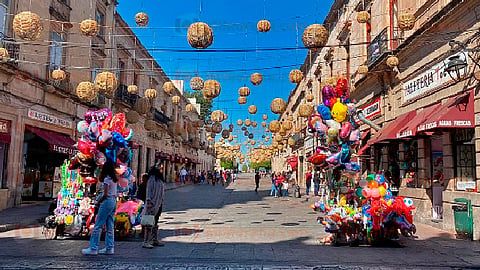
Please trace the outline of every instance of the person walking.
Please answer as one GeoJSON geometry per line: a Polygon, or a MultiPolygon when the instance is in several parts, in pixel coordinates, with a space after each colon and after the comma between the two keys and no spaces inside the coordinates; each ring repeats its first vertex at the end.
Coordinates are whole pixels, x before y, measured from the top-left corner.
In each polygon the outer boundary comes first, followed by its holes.
{"type": "Polygon", "coordinates": [[[185,167],[181,167],[183,168],[180,171],[180,179],[182,184],[185,184],[188,173],[185,167]]]}
{"type": "Polygon", "coordinates": [[[141,215],[154,215],[154,221],[153,226],[146,226],[144,239],[143,248],[152,248],[155,246],[162,246],[165,244],[158,240],[158,227],[157,223],[162,212],[163,205],[165,192],[165,187],[163,181],[163,176],[160,170],[157,166],[153,166],[150,170],[148,174],[148,181],[146,195],[146,206],[143,211],[141,215]]]}
{"type": "Polygon", "coordinates": [[[258,192],[259,184],[260,180],[260,176],[258,170],[255,175],[255,186],[256,184],[255,192],[258,192]]]}
{"type": "Polygon", "coordinates": [[[271,176],[271,187],[270,196],[274,196],[275,195],[276,197],[276,176],[274,171],[271,176]]]}
{"type": "Polygon", "coordinates": [[[321,179],[320,176],[321,173],[319,168],[318,167],[315,171],[313,178],[314,186],[314,194],[315,196],[319,196],[319,191],[321,179]]]}
{"type": "Polygon", "coordinates": [[[306,174],[306,195],[309,196],[310,188],[311,190],[312,174],[311,169],[309,169],[306,174]]]}
{"type": "Polygon", "coordinates": [[[114,255],[114,217],[116,209],[117,179],[115,172],[115,164],[110,161],[104,163],[99,179],[101,186],[96,202],[96,208],[98,208],[98,212],[93,231],[90,238],[90,247],[82,250],[82,255],[94,255],[101,254],[114,255]],[[105,249],[98,250],[102,230],[104,225],[106,226],[105,249]]]}

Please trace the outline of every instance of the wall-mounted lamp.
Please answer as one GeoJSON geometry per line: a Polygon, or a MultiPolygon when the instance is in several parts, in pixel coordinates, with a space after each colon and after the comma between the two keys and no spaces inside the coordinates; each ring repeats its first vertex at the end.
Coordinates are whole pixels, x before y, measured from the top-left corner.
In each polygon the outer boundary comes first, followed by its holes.
{"type": "MultiPolygon", "coordinates": [[[[463,78],[461,73],[465,74],[467,72],[467,68],[468,64],[466,58],[462,59],[459,55],[454,55],[448,59],[445,70],[454,81],[458,82],[463,78]]],[[[460,47],[464,51],[465,51],[467,56],[474,62],[476,66],[480,66],[477,60],[472,57],[469,53],[472,52],[480,52],[480,48],[467,48],[466,44],[462,42],[451,40],[449,44],[451,48],[451,51],[455,51],[454,48],[456,46],[460,47]]]]}

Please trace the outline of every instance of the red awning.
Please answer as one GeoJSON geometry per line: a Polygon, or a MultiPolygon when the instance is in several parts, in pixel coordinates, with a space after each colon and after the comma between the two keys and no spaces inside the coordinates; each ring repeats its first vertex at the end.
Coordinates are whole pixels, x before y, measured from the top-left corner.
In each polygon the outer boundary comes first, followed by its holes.
{"type": "Polygon", "coordinates": [[[362,142],[368,135],[369,133],[370,135],[370,129],[365,130],[367,131],[362,132],[361,138],[362,142]]]}
{"type": "Polygon", "coordinates": [[[34,133],[38,136],[47,141],[50,145],[49,150],[60,153],[69,155],[73,155],[76,151],[74,146],[75,142],[69,136],[62,134],[41,129],[33,127],[27,127],[30,131],[34,133]]]}
{"type": "Polygon", "coordinates": [[[404,128],[398,131],[396,135],[397,138],[402,138],[415,136],[417,133],[417,127],[436,113],[438,113],[442,105],[441,104],[438,104],[431,106],[423,110],[415,116],[413,120],[407,123],[404,128]]]}
{"type": "Polygon", "coordinates": [[[474,99],[473,90],[472,90],[454,97],[449,98],[447,102],[439,107],[436,113],[432,114],[430,118],[426,120],[416,128],[418,132],[425,131],[438,128],[471,128],[475,127],[474,114],[474,99]]]}
{"type": "Polygon", "coordinates": [[[298,157],[296,156],[292,156],[287,159],[287,163],[292,167],[292,170],[295,170],[298,164],[298,157]]]}

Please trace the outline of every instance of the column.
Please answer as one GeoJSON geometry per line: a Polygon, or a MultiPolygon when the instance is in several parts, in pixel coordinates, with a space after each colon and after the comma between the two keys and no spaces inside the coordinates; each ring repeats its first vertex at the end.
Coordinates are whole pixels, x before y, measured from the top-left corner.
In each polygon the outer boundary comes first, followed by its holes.
{"type": "Polygon", "coordinates": [[[475,90],[473,90],[474,92],[474,102],[475,128],[475,139],[474,137],[475,143],[475,153],[476,162],[475,160],[476,168],[476,174],[477,190],[480,185],[480,94],[475,95],[475,90]]]}
{"type": "Polygon", "coordinates": [[[443,132],[443,161],[444,187],[448,190],[454,190],[455,186],[454,175],[454,162],[453,149],[451,133],[449,132],[443,132]]]}
{"type": "Polygon", "coordinates": [[[430,187],[431,172],[430,159],[430,148],[429,141],[431,141],[427,138],[421,138],[419,139],[418,140],[418,162],[417,166],[418,172],[418,179],[419,187],[428,188],[430,187]]]}

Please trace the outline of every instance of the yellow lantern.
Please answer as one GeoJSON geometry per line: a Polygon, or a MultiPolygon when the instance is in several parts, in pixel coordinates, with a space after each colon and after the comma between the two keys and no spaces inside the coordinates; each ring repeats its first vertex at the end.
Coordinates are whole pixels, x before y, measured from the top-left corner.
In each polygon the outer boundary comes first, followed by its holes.
{"type": "Polygon", "coordinates": [[[239,97],[238,99],[238,103],[241,105],[246,104],[247,100],[246,97],[239,97]]]}
{"type": "Polygon", "coordinates": [[[199,91],[203,89],[204,83],[203,79],[199,77],[193,77],[190,81],[190,85],[191,89],[195,91],[199,91]]]}
{"type": "Polygon", "coordinates": [[[219,110],[216,110],[211,113],[211,120],[214,122],[221,122],[225,120],[225,116],[226,116],[223,111],[219,110]]]}
{"type": "Polygon", "coordinates": [[[250,89],[247,87],[241,87],[238,92],[239,92],[240,97],[245,97],[249,96],[250,92],[250,89]]]}
{"type": "Polygon", "coordinates": [[[275,98],[272,102],[270,106],[272,112],[276,114],[280,114],[284,112],[286,109],[286,104],[284,100],[280,98],[275,98]]]}
{"type": "Polygon", "coordinates": [[[118,82],[115,75],[113,73],[105,71],[98,74],[97,75],[95,79],[95,85],[97,89],[108,97],[112,97],[118,86],[118,82]]]}
{"type": "Polygon", "coordinates": [[[164,83],[162,88],[167,95],[171,95],[175,90],[176,87],[175,86],[172,81],[168,81],[164,83]]]}
{"type": "Polygon", "coordinates": [[[60,69],[57,69],[52,71],[52,79],[55,81],[64,81],[66,78],[67,77],[66,72],[60,69]]]}
{"type": "Polygon", "coordinates": [[[307,102],[312,102],[314,99],[314,95],[310,93],[308,94],[307,94],[305,98],[307,102]]]}
{"type": "Polygon", "coordinates": [[[244,122],[245,126],[250,126],[251,124],[251,120],[250,119],[246,119],[244,122]]]}
{"type": "Polygon", "coordinates": [[[357,13],[357,22],[360,23],[367,23],[370,19],[370,13],[367,11],[361,11],[357,13]]]}
{"type": "Polygon", "coordinates": [[[0,60],[1,62],[5,62],[9,60],[10,58],[8,50],[6,48],[0,47],[0,60]]]}
{"type": "Polygon", "coordinates": [[[210,46],[213,42],[213,32],[211,28],[210,28],[208,24],[201,22],[197,22],[192,24],[191,24],[188,29],[187,35],[188,43],[194,48],[200,49],[204,49],[210,46]]]}
{"type": "Polygon", "coordinates": [[[299,107],[299,116],[302,117],[308,117],[313,114],[313,112],[314,110],[312,105],[308,104],[301,104],[299,107]]]}
{"type": "Polygon", "coordinates": [[[404,14],[400,14],[398,20],[398,27],[403,31],[408,31],[413,29],[414,28],[415,20],[415,15],[411,13],[402,13],[404,14]]]}
{"type": "Polygon", "coordinates": [[[149,18],[147,14],[143,12],[140,12],[135,15],[135,21],[138,26],[143,27],[147,26],[149,22],[149,18]]]}
{"type": "Polygon", "coordinates": [[[151,107],[151,104],[149,99],[147,98],[138,98],[136,102],[134,107],[136,112],[137,111],[140,114],[145,114],[150,111],[151,107]]]}
{"type": "Polygon", "coordinates": [[[322,25],[318,24],[312,24],[306,28],[302,36],[302,40],[304,44],[305,47],[309,49],[314,48],[320,48],[324,46],[327,42],[329,37],[329,33],[327,29],[322,25]]]}
{"type": "Polygon", "coordinates": [[[358,74],[363,75],[369,74],[368,73],[368,66],[366,65],[362,65],[358,67],[358,74]]]}
{"type": "Polygon", "coordinates": [[[269,130],[272,132],[278,132],[280,130],[281,126],[280,122],[278,120],[274,120],[269,123],[269,130]]]}
{"type": "Polygon", "coordinates": [[[138,122],[140,117],[139,113],[134,110],[130,110],[125,114],[127,122],[131,124],[137,123],[138,122]]]}
{"type": "Polygon", "coordinates": [[[95,20],[89,19],[85,19],[87,20],[83,20],[80,24],[80,29],[83,35],[87,36],[88,37],[93,37],[97,36],[99,32],[99,28],[98,24],[95,20]]]}
{"type": "Polygon", "coordinates": [[[243,125],[243,120],[239,119],[237,121],[237,125],[239,126],[243,125]]]}
{"type": "Polygon", "coordinates": [[[155,99],[157,97],[157,93],[156,89],[152,89],[150,88],[151,89],[146,89],[145,92],[145,97],[146,97],[150,99],[155,99]]]}
{"type": "Polygon", "coordinates": [[[267,120],[268,118],[269,117],[265,114],[263,114],[262,118],[263,120],[267,120]]]}
{"type": "Polygon", "coordinates": [[[252,74],[250,79],[252,84],[254,85],[258,85],[262,83],[263,79],[263,78],[262,74],[258,73],[254,73],[252,74]]]}
{"type": "Polygon", "coordinates": [[[186,111],[189,112],[194,112],[195,110],[195,106],[192,104],[187,104],[186,107],[186,111]]]}
{"type": "Polygon", "coordinates": [[[251,114],[256,114],[257,110],[257,107],[254,105],[250,105],[248,109],[248,112],[251,114]]]}
{"type": "Polygon", "coordinates": [[[208,80],[206,81],[205,81],[203,89],[203,94],[206,99],[212,99],[218,97],[221,91],[221,86],[219,82],[215,80],[208,80]]]}
{"type": "Polygon", "coordinates": [[[22,39],[32,41],[37,40],[41,36],[43,29],[43,25],[39,16],[35,13],[29,11],[26,11],[19,13],[14,17],[13,22],[13,29],[16,34],[22,39]]]}
{"type": "Polygon", "coordinates": [[[389,66],[391,68],[397,67],[399,64],[399,59],[395,56],[389,56],[386,61],[387,66],[389,66]]]}
{"type": "Polygon", "coordinates": [[[267,124],[264,120],[261,124],[264,129],[267,125],[267,124]]]}
{"type": "Polygon", "coordinates": [[[288,140],[288,145],[291,146],[295,146],[296,142],[291,136],[288,140]]]}
{"type": "Polygon", "coordinates": [[[138,92],[138,86],[134,85],[129,85],[127,88],[128,93],[131,94],[137,94],[138,92]]]}
{"type": "Polygon", "coordinates": [[[285,121],[282,125],[282,128],[287,131],[291,130],[293,127],[293,123],[290,121],[289,120],[285,121]]]}
{"type": "Polygon", "coordinates": [[[86,81],[84,82],[80,82],[76,89],[76,93],[79,98],[83,101],[88,102],[92,102],[97,96],[97,91],[93,83],[86,81]]]}
{"type": "Polygon", "coordinates": [[[270,31],[271,27],[271,23],[267,20],[263,19],[265,20],[260,20],[257,24],[257,28],[259,32],[266,32],[270,31]]]}
{"type": "Polygon", "coordinates": [[[181,99],[180,96],[173,96],[172,99],[172,103],[176,105],[179,104],[181,99]]]}

